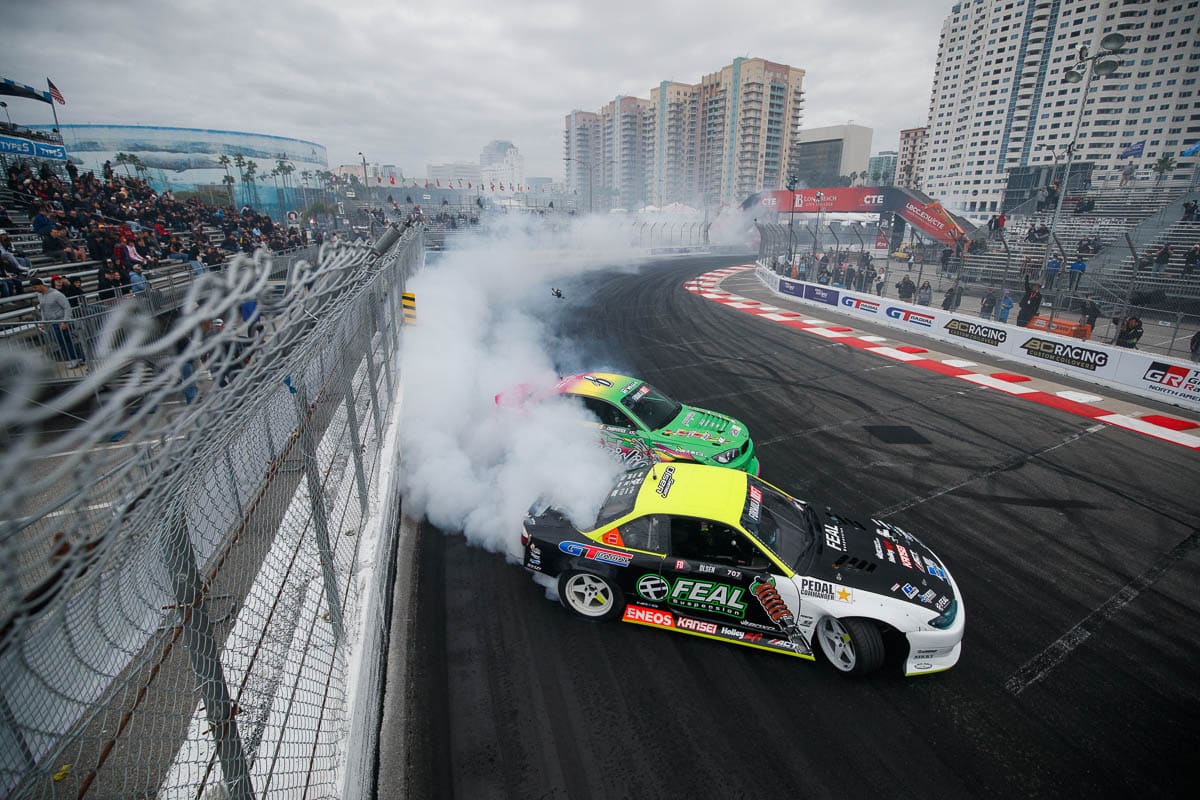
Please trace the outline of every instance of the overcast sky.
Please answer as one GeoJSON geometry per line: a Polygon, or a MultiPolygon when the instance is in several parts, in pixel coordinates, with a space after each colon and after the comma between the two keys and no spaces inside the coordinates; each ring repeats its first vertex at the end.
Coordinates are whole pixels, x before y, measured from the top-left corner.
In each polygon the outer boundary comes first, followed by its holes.
{"type": "MultiPolygon", "coordinates": [[[[645,97],[662,79],[695,82],[740,56],[761,57],[806,69],[805,128],[852,121],[875,129],[873,151],[895,148],[899,129],[925,124],[940,25],[953,0],[796,0],[770,3],[757,0],[461,0],[412,2],[391,0],[45,0],[3,3],[4,47],[0,55],[0,76],[43,88],[48,75],[68,100],[58,108],[60,123],[114,123],[216,128],[297,137],[326,145],[331,166],[358,161],[359,150],[372,162],[397,164],[408,176],[425,177],[427,164],[456,160],[477,161],[482,146],[492,139],[511,139],[526,157],[526,174],[562,178],[563,117],[572,109],[595,110],[619,94],[645,97]]],[[[14,123],[52,123],[46,105],[8,97],[14,123]]]]}

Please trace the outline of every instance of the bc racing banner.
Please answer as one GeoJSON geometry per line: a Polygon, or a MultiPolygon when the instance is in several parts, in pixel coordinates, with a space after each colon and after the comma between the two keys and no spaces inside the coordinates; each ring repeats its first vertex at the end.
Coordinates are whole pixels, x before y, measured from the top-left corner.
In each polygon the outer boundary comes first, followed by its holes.
{"type": "Polygon", "coordinates": [[[65,147],[58,145],[22,138],[4,135],[0,135],[0,152],[6,155],[21,156],[62,161],[66,161],[67,157],[65,147]]]}
{"type": "MultiPolygon", "coordinates": [[[[778,292],[811,303],[834,308],[849,316],[959,345],[968,349],[1106,385],[1187,408],[1200,411],[1200,365],[1137,350],[1117,347],[1093,340],[1082,340],[1031,328],[1023,328],[968,314],[950,313],[935,307],[910,304],[892,298],[778,277],[778,292]]],[[[774,288],[773,272],[759,268],[759,274],[774,288]]]]}

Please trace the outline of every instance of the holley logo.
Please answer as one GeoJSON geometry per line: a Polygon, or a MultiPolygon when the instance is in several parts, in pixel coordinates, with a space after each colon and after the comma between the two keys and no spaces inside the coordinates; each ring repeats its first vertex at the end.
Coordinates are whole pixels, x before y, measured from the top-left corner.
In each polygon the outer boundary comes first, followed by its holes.
{"type": "Polygon", "coordinates": [[[842,305],[872,314],[878,313],[879,304],[881,303],[861,298],[845,296],[840,300],[842,305]]]}
{"type": "Polygon", "coordinates": [[[888,317],[912,324],[918,326],[929,328],[935,320],[935,316],[899,307],[892,306],[887,308],[885,313],[888,317]]]}

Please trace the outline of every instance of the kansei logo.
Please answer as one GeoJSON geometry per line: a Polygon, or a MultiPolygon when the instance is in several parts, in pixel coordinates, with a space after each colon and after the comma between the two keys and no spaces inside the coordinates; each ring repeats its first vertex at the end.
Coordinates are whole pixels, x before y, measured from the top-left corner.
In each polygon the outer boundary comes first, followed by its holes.
{"type": "Polygon", "coordinates": [[[1144,380],[1183,392],[1195,393],[1200,391],[1200,371],[1193,370],[1183,366],[1170,364],[1163,362],[1152,362],[1144,376],[1144,380]]]}
{"type": "Polygon", "coordinates": [[[929,328],[935,320],[935,316],[907,309],[893,306],[887,308],[885,313],[888,317],[912,324],[917,326],[929,328]]]}
{"type": "Polygon", "coordinates": [[[862,298],[844,296],[841,300],[842,305],[869,313],[877,313],[880,303],[862,298]]]}

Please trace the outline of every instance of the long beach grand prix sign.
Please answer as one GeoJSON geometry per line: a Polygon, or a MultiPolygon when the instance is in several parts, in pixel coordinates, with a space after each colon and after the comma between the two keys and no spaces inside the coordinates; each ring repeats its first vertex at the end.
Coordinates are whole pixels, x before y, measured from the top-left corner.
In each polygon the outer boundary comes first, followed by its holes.
{"type": "Polygon", "coordinates": [[[827,188],[799,189],[794,192],[783,190],[765,191],[749,198],[745,203],[783,212],[795,211],[799,213],[834,212],[869,213],[893,212],[945,243],[953,244],[965,233],[957,221],[936,201],[924,201],[906,190],[895,187],[831,187],[827,188]]]}
{"type": "Polygon", "coordinates": [[[936,308],[909,304],[898,300],[779,277],[768,270],[759,269],[761,278],[780,293],[814,304],[834,308],[843,314],[955,344],[983,353],[996,355],[1051,371],[1116,387],[1140,395],[1200,411],[1200,369],[1139,351],[1111,346],[1094,340],[1084,341],[959,314],[951,314],[936,308]]]}

